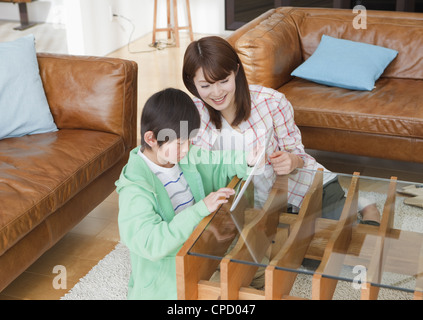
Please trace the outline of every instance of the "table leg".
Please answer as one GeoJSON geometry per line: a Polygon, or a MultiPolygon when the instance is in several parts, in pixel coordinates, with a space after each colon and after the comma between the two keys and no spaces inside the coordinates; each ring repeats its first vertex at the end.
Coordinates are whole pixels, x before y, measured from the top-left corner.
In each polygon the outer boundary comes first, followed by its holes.
{"type": "Polygon", "coordinates": [[[29,28],[35,25],[37,23],[30,23],[29,21],[27,7],[27,3],[18,3],[19,7],[20,21],[21,25],[17,27],[14,28],[14,30],[24,30],[29,28]]]}

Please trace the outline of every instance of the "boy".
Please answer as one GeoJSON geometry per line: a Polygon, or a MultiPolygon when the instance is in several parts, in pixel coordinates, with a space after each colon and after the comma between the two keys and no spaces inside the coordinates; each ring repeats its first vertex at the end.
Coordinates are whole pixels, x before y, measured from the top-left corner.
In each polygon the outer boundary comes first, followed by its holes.
{"type": "MultiPolygon", "coordinates": [[[[128,299],[177,299],[176,282],[175,255],[190,235],[197,224],[206,216],[213,212],[233,194],[235,190],[225,187],[233,176],[244,177],[248,168],[244,153],[234,152],[210,152],[190,145],[188,135],[200,127],[200,116],[191,98],[185,92],[170,88],[154,94],[145,104],[141,118],[141,146],[131,151],[127,165],[123,169],[119,179],[116,184],[119,195],[119,215],[118,220],[121,239],[130,250],[132,270],[128,286],[128,299]]],[[[254,164],[254,153],[250,154],[248,162],[254,164]]]]}

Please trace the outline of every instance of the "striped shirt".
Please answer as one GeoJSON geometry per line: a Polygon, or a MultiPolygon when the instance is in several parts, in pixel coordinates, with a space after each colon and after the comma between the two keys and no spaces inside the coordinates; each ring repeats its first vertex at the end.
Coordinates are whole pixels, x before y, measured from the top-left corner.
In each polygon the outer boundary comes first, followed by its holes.
{"type": "Polygon", "coordinates": [[[138,155],[142,157],[152,171],[163,184],[168,194],[175,212],[175,215],[186,208],[194,204],[195,201],[189,186],[185,179],[182,171],[180,168],[179,164],[175,164],[172,168],[168,168],[160,166],[156,164],[149,159],[139,150],[138,155]]]}
{"type": "MultiPolygon", "coordinates": [[[[294,112],[292,106],[283,94],[275,90],[257,85],[250,85],[251,103],[251,116],[246,120],[239,124],[240,133],[244,136],[236,138],[237,132],[222,117],[222,129],[218,130],[210,120],[208,111],[201,99],[193,98],[201,116],[201,126],[198,135],[193,143],[207,149],[241,149],[248,152],[258,143],[265,145],[266,131],[273,130],[273,136],[266,152],[267,156],[279,150],[293,153],[301,157],[304,162],[304,169],[316,170],[323,167],[311,156],[305,152],[300,131],[294,122],[294,112]]],[[[313,172],[301,171],[302,172],[291,176],[288,187],[288,202],[293,205],[299,207],[313,179],[313,172]]],[[[276,177],[268,158],[264,173],[254,178],[255,188],[261,188],[263,192],[269,192],[276,177]]],[[[336,175],[325,174],[325,179],[331,180],[336,175]]]]}

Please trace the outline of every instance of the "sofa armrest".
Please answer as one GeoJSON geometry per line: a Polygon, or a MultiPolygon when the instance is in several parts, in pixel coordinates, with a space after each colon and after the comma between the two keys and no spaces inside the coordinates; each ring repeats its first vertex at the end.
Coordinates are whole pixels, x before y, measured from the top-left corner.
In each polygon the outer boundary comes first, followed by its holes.
{"type": "Polygon", "coordinates": [[[134,61],[104,57],[75,56],[58,54],[37,53],[41,77],[48,102],[56,124],[59,129],[87,129],[113,133],[123,137],[126,149],[133,148],[136,144],[137,128],[137,78],[138,66],[134,61]]]}
{"type": "Polygon", "coordinates": [[[257,84],[276,89],[280,88],[284,84],[292,79],[291,73],[296,67],[302,63],[302,56],[300,43],[296,25],[289,14],[292,9],[291,7],[280,7],[282,8],[272,9],[248,23],[232,34],[227,39],[233,46],[238,53],[245,69],[246,74],[250,84],[257,84]]]}

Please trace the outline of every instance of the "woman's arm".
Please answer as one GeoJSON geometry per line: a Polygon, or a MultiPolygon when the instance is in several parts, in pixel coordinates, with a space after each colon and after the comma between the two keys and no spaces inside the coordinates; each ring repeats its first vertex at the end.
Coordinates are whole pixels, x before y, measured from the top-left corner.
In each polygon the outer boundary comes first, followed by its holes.
{"type": "Polygon", "coordinates": [[[271,155],[269,157],[277,174],[286,174],[291,172],[297,168],[312,166],[315,164],[315,159],[306,153],[303,146],[301,133],[294,120],[294,112],[291,104],[282,93],[278,92],[275,96],[272,103],[278,106],[272,110],[273,122],[277,138],[280,151],[276,151],[271,155]]]}

